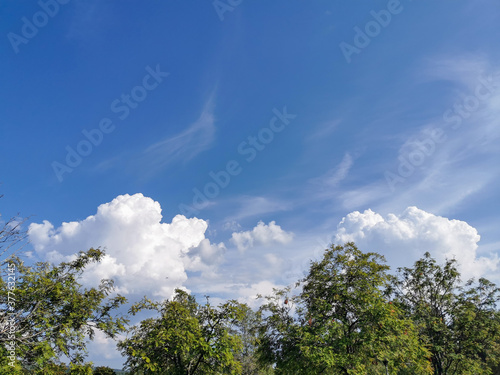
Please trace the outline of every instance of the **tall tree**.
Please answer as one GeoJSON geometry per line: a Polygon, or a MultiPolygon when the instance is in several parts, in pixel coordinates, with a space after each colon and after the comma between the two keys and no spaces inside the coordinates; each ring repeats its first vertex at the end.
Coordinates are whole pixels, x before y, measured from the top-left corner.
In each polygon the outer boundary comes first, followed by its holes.
{"type": "Polygon", "coordinates": [[[212,307],[207,298],[207,303],[203,305],[198,304],[194,297],[177,288],[175,298],[160,303],[145,299],[131,308],[130,313],[135,314],[144,309],[156,311],[160,316],[144,320],[131,330],[131,336],[117,345],[127,358],[126,366],[134,373],[150,374],[154,373],[187,375],[228,373],[235,374],[241,374],[241,364],[237,361],[236,356],[242,349],[242,342],[240,337],[234,333],[234,324],[243,317],[244,311],[239,303],[232,301],[226,303],[216,308],[212,307]]]}
{"type": "Polygon", "coordinates": [[[8,276],[0,279],[0,345],[11,347],[15,357],[15,362],[20,361],[25,368],[30,368],[33,374],[47,363],[64,355],[70,359],[76,372],[83,368],[87,337],[92,339],[97,328],[112,338],[124,330],[127,319],[114,315],[114,310],[127,301],[120,295],[112,297],[113,285],[112,280],[101,280],[99,287],[83,288],[79,280],[86,266],[102,259],[104,252],[98,249],[91,249],[86,252],[80,252],[74,260],[56,265],[40,262],[33,266],[28,266],[18,257],[10,257],[6,262],[8,276]]]}
{"type": "Polygon", "coordinates": [[[401,268],[390,289],[401,309],[405,311],[407,317],[411,318],[419,328],[420,334],[428,345],[432,355],[432,366],[436,375],[473,374],[489,374],[492,367],[499,363],[500,316],[496,305],[500,299],[500,289],[484,278],[479,279],[477,283],[470,279],[465,285],[461,284],[456,260],[447,260],[442,267],[427,252],[423,258],[417,261],[412,268],[401,268]]]}
{"type": "Polygon", "coordinates": [[[430,374],[430,369],[427,350],[420,343],[412,322],[402,317],[401,310],[384,297],[383,290],[389,281],[388,266],[383,264],[384,258],[376,253],[362,253],[352,242],[341,246],[331,246],[320,261],[312,262],[308,275],[296,284],[302,289],[297,296],[290,296],[290,289],[276,291],[273,296],[269,296],[261,311],[267,315],[262,330],[261,344],[259,350],[261,360],[265,363],[274,363],[278,374],[355,374],[380,373],[386,369],[393,373],[406,371],[413,374],[430,374]]]}
{"type": "Polygon", "coordinates": [[[259,363],[257,354],[259,329],[262,323],[262,318],[260,312],[253,311],[251,308],[246,305],[242,305],[242,317],[236,322],[235,333],[242,339],[243,348],[241,352],[236,353],[236,359],[242,364],[242,375],[266,375],[273,374],[273,370],[272,366],[268,365],[263,366],[259,363]]]}

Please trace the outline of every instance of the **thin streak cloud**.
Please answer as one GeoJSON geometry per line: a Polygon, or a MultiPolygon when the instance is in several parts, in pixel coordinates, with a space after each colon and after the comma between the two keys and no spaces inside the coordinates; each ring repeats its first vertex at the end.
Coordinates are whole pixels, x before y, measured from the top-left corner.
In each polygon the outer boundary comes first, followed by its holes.
{"type": "Polygon", "coordinates": [[[203,110],[198,119],[183,131],[173,136],[168,137],[159,142],[150,145],[145,151],[145,156],[149,159],[154,159],[153,164],[156,168],[163,168],[177,161],[188,162],[202,152],[208,150],[214,142],[216,129],[214,122],[214,108],[212,96],[205,105],[203,110]]]}

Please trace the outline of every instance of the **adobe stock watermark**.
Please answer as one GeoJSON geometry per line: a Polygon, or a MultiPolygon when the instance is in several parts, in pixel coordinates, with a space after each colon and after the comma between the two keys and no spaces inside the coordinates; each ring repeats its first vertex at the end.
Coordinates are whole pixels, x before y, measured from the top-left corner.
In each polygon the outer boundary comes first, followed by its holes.
{"type": "Polygon", "coordinates": [[[352,44],[342,41],[339,46],[347,63],[351,63],[353,54],[359,54],[371,43],[372,39],[376,37],[381,33],[382,29],[386,28],[391,22],[394,16],[400,14],[404,8],[400,1],[401,0],[388,0],[386,8],[378,11],[372,10],[370,12],[372,19],[367,22],[362,29],[356,25],[353,29],[355,33],[352,44]]]}
{"type": "MultiPolygon", "coordinates": [[[[215,198],[220,194],[221,190],[228,186],[232,178],[239,175],[243,170],[242,163],[234,159],[228,161],[224,169],[216,172],[210,171],[208,175],[210,179],[201,189],[193,188],[192,206],[181,204],[178,206],[180,213],[185,216],[196,215],[200,212],[199,210],[207,206],[210,200],[215,198]]],[[[283,131],[298,115],[288,113],[286,105],[282,111],[275,108],[272,111],[274,115],[270,120],[268,126],[262,128],[258,131],[256,136],[248,136],[246,140],[240,143],[237,148],[238,153],[248,163],[252,162],[257,156],[259,152],[263,151],[274,139],[275,135],[283,131]]]]}
{"type": "Polygon", "coordinates": [[[4,341],[6,354],[9,366],[14,367],[17,359],[16,348],[16,334],[17,330],[16,319],[17,312],[16,311],[16,286],[17,282],[16,275],[16,265],[13,263],[8,263],[7,272],[5,285],[8,291],[7,294],[6,311],[2,313],[2,318],[4,325],[2,329],[6,335],[7,340],[4,341]]]}
{"type": "Polygon", "coordinates": [[[24,17],[21,18],[22,23],[20,34],[17,34],[13,32],[8,32],[7,37],[15,53],[19,53],[19,46],[22,44],[26,45],[33,38],[38,34],[39,30],[47,25],[50,19],[56,16],[59,12],[60,6],[69,3],[70,0],[40,0],[37,4],[41,9],[33,14],[30,18],[24,17]]]}
{"type": "MultiPolygon", "coordinates": [[[[399,165],[396,172],[385,171],[384,175],[391,192],[395,191],[397,185],[403,183],[414,174],[417,168],[422,167],[425,162],[435,153],[438,145],[447,141],[446,127],[435,127],[427,130],[424,139],[418,139],[410,144],[411,150],[406,154],[398,156],[399,165]]],[[[485,77],[480,77],[473,93],[464,97],[461,101],[454,103],[453,107],[445,111],[442,116],[443,120],[450,129],[455,130],[460,128],[464,120],[470,118],[472,114],[480,108],[481,103],[491,97],[498,88],[500,76],[491,76],[485,77]]]]}
{"type": "MultiPolygon", "coordinates": [[[[64,174],[71,172],[82,163],[83,159],[91,154],[94,148],[99,146],[103,141],[104,135],[112,133],[116,128],[115,122],[110,117],[104,117],[99,122],[97,127],[89,130],[85,129],[82,132],[83,138],[74,148],[69,145],[65,148],[67,152],[64,162],[53,161],[51,165],[56,176],[59,182],[63,181],[64,174]]],[[[123,94],[118,98],[112,101],[110,105],[110,109],[112,113],[116,114],[118,119],[122,121],[126,119],[130,114],[132,110],[136,109],[148,96],[148,92],[157,88],[170,73],[161,71],[158,63],[154,69],[148,66],[145,69],[147,73],[143,78],[140,85],[134,86],[128,94],[123,94]]]]}
{"type": "Polygon", "coordinates": [[[220,20],[220,21],[224,21],[224,14],[229,11],[229,12],[233,12],[236,7],[240,5],[243,1],[244,0],[214,0],[212,4],[220,20]]]}

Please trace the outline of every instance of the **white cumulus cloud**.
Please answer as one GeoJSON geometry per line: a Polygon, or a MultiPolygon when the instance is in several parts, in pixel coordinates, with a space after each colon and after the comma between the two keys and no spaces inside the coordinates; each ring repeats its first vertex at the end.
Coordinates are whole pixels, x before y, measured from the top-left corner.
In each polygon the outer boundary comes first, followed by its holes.
{"type": "Polygon", "coordinates": [[[408,207],[401,215],[389,214],[385,217],[369,209],[362,213],[357,211],[352,212],[342,219],[338,226],[334,242],[340,244],[353,240],[361,250],[378,252],[386,255],[390,264],[398,266],[410,266],[427,251],[440,262],[453,258],[457,260],[464,279],[471,277],[480,277],[497,270],[499,263],[498,255],[493,254],[488,257],[477,255],[478,244],[480,237],[476,229],[465,222],[441,217],[414,207],[408,207]]]}
{"type": "Polygon", "coordinates": [[[267,245],[277,243],[285,244],[291,241],[293,237],[293,233],[284,231],[282,228],[273,221],[266,225],[263,221],[259,221],[256,227],[255,227],[250,231],[234,232],[232,235],[231,241],[237,246],[238,250],[243,251],[257,245],[267,245]]]}
{"type": "Polygon", "coordinates": [[[79,251],[99,247],[105,248],[107,254],[101,263],[90,266],[84,274],[84,282],[95,284],[97,280],[104,278],[114,279],[119,292],[126,294],[135,294],[169,298],[176,287],[181,287],[187,279],[186,270],[208,272],[221,261],[225,247],[221,244],[212,244],[204,237],[208,226],[206,221],[195,218],[189,219],[181,215],[175,216],[170,223],[162,223],[161,205],[152,199],[139,194],[118,196],[112,201],[99,206],[96,214],[79,221],[63,223],[57,228],[46,220],[42,224],[32,223],[29,228],[29,237],[37,254],[43,259],[55,262],[69,259],[79,251]]]}

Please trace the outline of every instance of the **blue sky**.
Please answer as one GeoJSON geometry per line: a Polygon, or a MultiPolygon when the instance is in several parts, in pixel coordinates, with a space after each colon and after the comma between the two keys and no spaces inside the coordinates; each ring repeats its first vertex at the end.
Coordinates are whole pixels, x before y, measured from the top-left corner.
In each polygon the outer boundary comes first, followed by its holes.
{"type": "MultiPolygon", "coordinates": [[[[131,300],[145,292],[166,299],[175,286],[184,286],[197,295],[209,294],[217,298],[239,298],[252,304],[254,294],[292,283],[328,243],[354,240],[365,250],[383,253],[393,267],[408,265],[429,249],[438,258],[457,256],[467,276],[487,276],[497,281],[500,246],[498,204],[499,179],[500,49],[499,7],[497,1],[467,2],[368,1],[364,2],[301,1],[163,2],[153,3],[69,0],[63,3],[8,0],[0,3],[0,42],[1,190],[0,212],[4,219],[14,215],[31,216],[30,238],[34,259],[58,261],[88,246],[106,246],[109,256],[106,266],[92,270],[94,277],[112,277],[131,300]],[[159,258],[163,259],[141,285],[135,279],[159,258]]],[[[91,356],[97,364],[119,365],[122,361],[103,338],[91,356]]]]}

